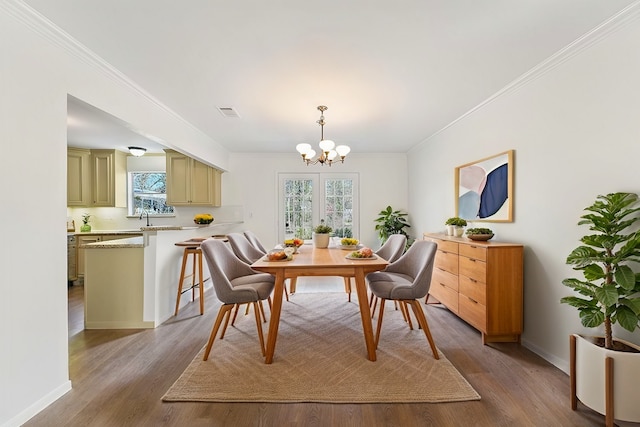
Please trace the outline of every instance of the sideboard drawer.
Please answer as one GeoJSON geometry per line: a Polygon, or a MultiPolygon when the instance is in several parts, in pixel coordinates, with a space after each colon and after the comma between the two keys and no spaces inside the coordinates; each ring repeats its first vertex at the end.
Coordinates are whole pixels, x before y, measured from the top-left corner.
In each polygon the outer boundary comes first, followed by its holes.
{"type": "Polygon", "coordinates": [[[486,262],[480,261],[462,256],[459,256],[459,274],[466,276],[480,282],[485,283],[486,281],[486,262]]]}
{"type": "Polygon", "coordinates": [[[449,241],[441,240],[435,241],[438,245],[438,250],[445,252],[458,254],[459,249],[458,248],[458,243],[449,241]]]}
{"type": "Polygon", "coordinates": [[[466,296],[460,294],[458,303],[459,313],[460,317],[482,332],[486,332],[486,307],[478,302],[474,301],[466,296]]]}
{"type": "Polygon", "coordinates": [[[486,284],[464,276],[459,276],[459,293],[481,304],[486,306],[486,284]]]}
{"type": "Polygon", "coordinates": [[[434,266],[439,269],[444,270],[458,276],[458,255],[455,253],[446,252],[439,250],[436,253],[435,262],[434,266]]]}
{"type": "Polygon", "coordinates": [[[441,283],[436,282],[432,282],[430,287],[429,294],[431,295],[453,312],[457,314],[458,312],[458,292],[452,289],[441,283]]]}
{"type": "Polygon", "coordinates": [[[435,283],[443,285],[457,292],[458,292],[458,276],[437,267],[433,269],[432,281],[432,285],[435,283]]]}
{"type": "Polygon", "coordinates": [[[483,261],[487,261],[487,251],[486,247],[477,246],[472,244],[461,244],[459,248],[459,254],[470,258],[483,261]]]}

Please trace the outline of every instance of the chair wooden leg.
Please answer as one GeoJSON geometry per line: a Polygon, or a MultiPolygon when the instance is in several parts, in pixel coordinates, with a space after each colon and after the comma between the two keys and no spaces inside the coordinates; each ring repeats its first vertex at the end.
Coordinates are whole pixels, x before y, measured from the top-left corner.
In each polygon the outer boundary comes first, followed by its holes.
{"type": "Polygon", "coordinates": [[[426,317],[419,302],[415,300],[407,301],[412,307],[415,315],[425,334],[431,348],[435,360],[439,359],[438,351],[433,340],[431,333],[429,329],[426,317]]]}
{"type": "Polygon", "coordinates": [[[199,292],[200,304],[200,314],[203,315],[204,313],[204,283],[203,274],[202,255],[202,251],[198,248],[194,258],[197,257],[198,259],[199,292]]]}
{"type": "Polygon", "coordinates": [[[182,261],[180,277],[178,287],[176,302],[175,310],[174,315],[177,316],[178,314],[180,301],[182,293],[183,286],[185,274],[187,259],[188,258],[187,253],[188,255],[187,250],[186,248],[183,254],[183,259],[182,261]]]}
{"type": "Polygon", "coordinates": [[[263,301],[261,300],[257,303],[259,304],[260,312],[261,312],[264,323],[268,322],[267,321],[263,305],[263,301]]]}
{"type": "Polygon", "coordinates": [[[344,277],[344,283],[345,291],[348,295],[348,302],[351,302],[351,279],[348,277],[344,277]]]}
{"type": "Polygon", "coordinates": [[[268,301],[269,309],[272,310],[272,300],[270,295],[267,300],[268,301]]]}
{"type": "Polygon", "coordinates": [[[250,303],[247,303],[246,306],[245,312],[245,316],[249,314],[250,307],[250,303]]]}
{"type": "Polygon", "coordinates": [[[374,294],[372,292],[369,299],[369,307],[372,308],[374,301],[375,297],[376,298],[374,294]]]}
{"type": "Polygon", "coordinates": [[[373,306],[371,308],[371,317],[373,318],[375,314],[375,311],[378,301],[379,298],[378,298],[374,296],[373,302],[373,306]]]}
{"type": "Polygon", "coordinates": [[[229,322],[231,311],[231,307],[226,313],[224,325],[222,331],[220,335],[220,339],[223,339],[227,329],[229,322]]]}
{"type": "Polygon", "coordinates": [[[384,311],[384,307],[386,300],[384,299],[380,299],[380,303],[379,314],[377,325],[375,340],[374,339],[375,348],[377,349],[379,341],[380,334],[383,316],[384,311]]]}
{"type": "Polygon", "coordinates": [[[283,288],[283,292],[285,296],[286,301],[289,302],[289,293],[288,293],[286,285],[284,285],[283,288]]]}
{"type": "Polygon", "coordinates": [[[290,286],[289,287],[289,292],[293,295],[296,291],[297,277],[294,277],[289,279],[290,286]]]}
{"type": "Polygon", "coordinates": [[[236,320],[240,305],[241,304],[235,304],[235,308],[231,323],[232,326],[236,325],[235,324],[235,320],[236,320]]]}
{"type": "Polygon", "coordinates": [[[399,305],[400,303],[400,308],[403,314],[405,321],[409,324],[410,330],[413,330],[413,327],[411,317],[406,302],[400,300],[399,305]]]}
{"type": "Polygon", "coordinates": [[[260,315],[260,311],[258,302],[253,302],[255,314],[256,324],[260,343],[262,356],[264,357],[266,354],[264,339],[260,315]]]}
{"type": "Polygon", "coordinates": [[[232,304],[225,304],[221,306],[213,326],[207,345],[203,359],[204,361],[208,360],[209,355],[216,336],[223,318],[225,314],[229,312],[233,306],[232,304]]]}

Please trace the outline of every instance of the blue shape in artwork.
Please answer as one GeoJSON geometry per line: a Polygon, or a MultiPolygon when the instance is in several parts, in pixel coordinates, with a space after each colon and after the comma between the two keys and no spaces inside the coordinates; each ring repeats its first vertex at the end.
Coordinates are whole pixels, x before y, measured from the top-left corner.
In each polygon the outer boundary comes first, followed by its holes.
{"type": "Polygon", "coordinates": [[[486,184],[480,196],[480,206],[478,216],[481,218],[486,218],[496,214],[508,198],[508,165],[504,164],[495,169],[488,174],[486,184]]]}
{"type": "Polygon", "coordinates": [[[480,202],[480,196],[477,192],[473,191],[469,191],[459,197],[458,209],[458,213],[459,217],[467,219],[473,219],[478,217],[478,214],[480,202]]]}

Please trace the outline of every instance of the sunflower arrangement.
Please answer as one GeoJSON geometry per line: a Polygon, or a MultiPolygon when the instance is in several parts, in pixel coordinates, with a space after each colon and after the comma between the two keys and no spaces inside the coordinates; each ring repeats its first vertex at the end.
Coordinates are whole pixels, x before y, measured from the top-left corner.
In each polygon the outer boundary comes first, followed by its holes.
{"type": "Polygon", "coordinates": [[[197,224],[209,224],[213,222],[214,218],[211,214],[210,214],[204,213],[206,214],[196,214],[194,218],[194,222],[197,224]]]}

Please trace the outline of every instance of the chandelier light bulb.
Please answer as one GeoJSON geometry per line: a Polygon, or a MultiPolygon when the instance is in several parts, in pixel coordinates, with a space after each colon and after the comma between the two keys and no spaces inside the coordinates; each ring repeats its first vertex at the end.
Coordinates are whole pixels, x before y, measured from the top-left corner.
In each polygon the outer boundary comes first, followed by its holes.
{"type": "Polygon", "coordinates": [[[323,152],[327,152],[333,150],[335,146],[335,143],[331,140],[321,140],[319,144],[319,145],[323,152]]]}
{"type": "Polygon", "coordinates": [[[302,155],[304,156],[305,155],[311,150],[311,145],[307,143],[301,143],[296,146],[296,150],[302,155]]]}
{"type": "Polygon", "coordinates": [[[335,150],[334,151],[333,149],[328,152],[327,158],[332,161],[338,154],[335,150]]]}
{"type": "Polygon", "coordinates": [[[310,160],[314,158],[312,157],[315,157],[316,153],[316,151],[311,148],[310,148],[308,152],[305,154],[305,158],[310,160]]]}
{"type": "Polygon", "coordinates": [[[351,150],[349,146],[343,145],[338,145],[335,149],[335,150],[339,156],[340,155],[341,157],[345,157],[351,150]]]}

